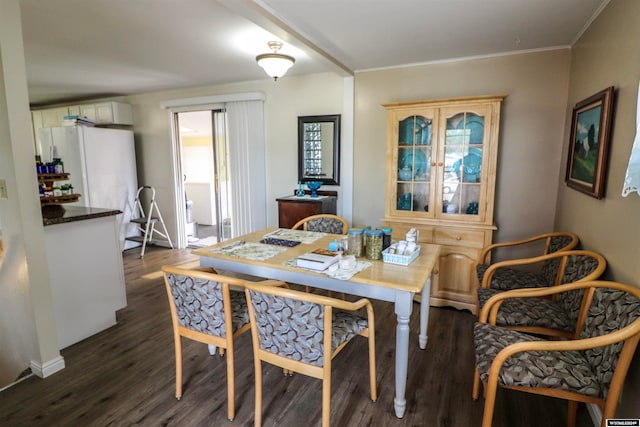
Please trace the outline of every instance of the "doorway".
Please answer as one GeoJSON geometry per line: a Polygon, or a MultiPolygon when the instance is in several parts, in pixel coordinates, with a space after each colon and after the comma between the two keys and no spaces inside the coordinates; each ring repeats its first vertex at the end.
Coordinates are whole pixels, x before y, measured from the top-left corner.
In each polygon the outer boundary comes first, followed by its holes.
{"type": "Polygon", "coordinates": [[[226,114],[224,110],[199,110],[195,111],[176,112],[174,116],[179,143],[180,163],[180,172],[183,178],[184,212],[183,222],[188,247],[208,246],[231,237],[230,225],[231,221],[230,181],[227,136],[226,114]]]}

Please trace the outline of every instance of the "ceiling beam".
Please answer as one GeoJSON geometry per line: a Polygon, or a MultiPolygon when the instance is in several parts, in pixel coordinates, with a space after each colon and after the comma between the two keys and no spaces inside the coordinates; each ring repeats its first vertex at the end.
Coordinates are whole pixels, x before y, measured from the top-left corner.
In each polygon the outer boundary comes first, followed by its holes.
{"type": "Polygon", "coordinates": [[[265,30],[276,36],[295,47],[306,52],[312,60],[326,64],[332,71],[344,77],[353,77],[354,71],[319,47],[311,40],[279,17],[263,3],[258,0],[217,0],[218,2],[231,11],[251,21],[265,30]]]}

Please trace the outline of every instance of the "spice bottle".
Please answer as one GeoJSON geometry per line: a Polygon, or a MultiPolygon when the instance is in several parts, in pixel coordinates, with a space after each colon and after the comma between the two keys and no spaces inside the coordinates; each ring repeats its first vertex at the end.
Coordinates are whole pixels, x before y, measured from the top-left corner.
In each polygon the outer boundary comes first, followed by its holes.
{"type": "Polygon", "coordinates": [[[392,229],[390,228],[384,228],[383,230],[382,228],[383,234],[383,244],[382,248],[383,250],[387,248],[391,245],[392,235],[392,229]]]}
{"type": "Polygon", "coordinates": [[[373,260],[377,260],[381,259],[382,248],[383,242],[383,231],[378,229],[372,229],[365,232],[366,242],[366,258],[373,260]]]}
{"type": "Polygon", "coordinates": [[[362,257],[363,249],[363,230],[361,229],[353,228],[348,230],[348,254],[353,255],[357,257],[362,257]]]}
{"type": "Polygon", "coordinates": [[[56,174],[60,174],[64,173],[64,166],[62,161],[61,158],[55,158],[53,162],[54,164],[54,169],[56,174]]]}

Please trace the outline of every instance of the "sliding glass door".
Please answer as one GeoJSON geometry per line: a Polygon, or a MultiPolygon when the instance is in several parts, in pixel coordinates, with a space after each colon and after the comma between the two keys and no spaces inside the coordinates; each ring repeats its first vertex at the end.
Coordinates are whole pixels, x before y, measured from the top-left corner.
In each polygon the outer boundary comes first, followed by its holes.
{"type": "Polygon", "coordinates": [[[182,178],[184,201],[184,227],[188,246],[208,246],[231,237],[231,194],[229,190],[231,182],[229,164],[226,112],[221,109],[179,112],[175,114],[175,123],[179,137],[180,171],[182,178]]]}

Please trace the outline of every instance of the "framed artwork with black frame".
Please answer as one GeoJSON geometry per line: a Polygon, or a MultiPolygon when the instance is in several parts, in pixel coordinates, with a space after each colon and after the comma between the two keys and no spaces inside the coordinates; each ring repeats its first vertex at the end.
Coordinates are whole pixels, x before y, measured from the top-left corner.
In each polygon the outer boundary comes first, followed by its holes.
{"type": "Polygon", "coordinates": [[[576,104],[573,110],[571,133],[565,181],[568,186],[600,200],[604,196],[605,180],[611,130],[614,91],[614,87],[609,87],[576,104]]]}

